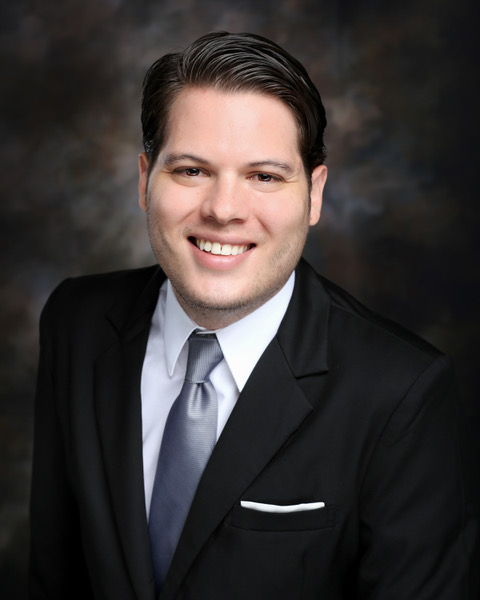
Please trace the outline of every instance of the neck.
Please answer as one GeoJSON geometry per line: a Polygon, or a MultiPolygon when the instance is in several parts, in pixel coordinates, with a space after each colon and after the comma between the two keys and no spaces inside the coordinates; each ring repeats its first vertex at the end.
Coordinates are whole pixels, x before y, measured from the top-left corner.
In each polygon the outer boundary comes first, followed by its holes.
{"type": "Polygon", "coordinates": [[[245,317],[256,310],[276,294],[282,286],[276,289],[267,296],[259,298],[254,302],[251,302],[222,307],[205,305],[193,302],[189,299],[183,297],[173,288],[176,297],[180,305],[188,316],[199,326],[207,329],[213,331],[223,328],[245,317]]]}
{"type": "Polygon", "coordinates": [[[177,296],[180,304],[188,316],[199,326],[212,331],[223,328],[241,319],[249,314],[259,307],[241,307],[220,309],[208,307],[197,306],[193,307],[185,302],[177,296]]]}

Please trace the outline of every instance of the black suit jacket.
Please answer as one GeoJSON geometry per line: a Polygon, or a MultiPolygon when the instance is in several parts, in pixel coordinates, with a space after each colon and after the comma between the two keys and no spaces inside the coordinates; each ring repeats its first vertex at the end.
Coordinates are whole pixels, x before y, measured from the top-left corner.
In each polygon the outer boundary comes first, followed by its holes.
{"type": "MultiPolygon", "coordinates": [[[[472,476],[467,467],[449,360],[423,341],[374,315],[301,261],[291,302],[278,332],[255,367],[219,439],[199,485],[160,598],[189,600],[326,599],[472,600],[479,598],[478,577],[478,516],[472,476]],[[268,514],[241,507],[240,500],[286,505],[323,500],[325,508],[289,514],[268,514]]],[[[154,600],[154,588],[143,488],[140,378],[151,318],[164,276],[158,267],[68,280],[53,293],[42,315],[31,510],[31,599],[154,600]]]]}

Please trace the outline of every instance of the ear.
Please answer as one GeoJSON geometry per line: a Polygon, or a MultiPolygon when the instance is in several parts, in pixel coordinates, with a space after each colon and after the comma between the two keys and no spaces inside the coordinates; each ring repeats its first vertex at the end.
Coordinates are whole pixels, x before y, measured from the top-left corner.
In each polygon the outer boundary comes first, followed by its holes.
{"type": "Polygon", "coordinates": [[[146,211],[147,205],[147,199],[146,199],[148,179],[148,173],[149,159],[145,153],[141,153],[138,158],[139,176],[138,187],[139,199],[139,203],[142,210],[146,211]]]}
{"type": "Polygon", "coordinates": [[[320,217],[323,199],[323,192],[327,178],[327,167],[324,165],[319,165],[312,171],[312,183],[310,196],[311,200],[311,204],[309,222],[310,226],[314,225],[319,221],[320,217]]]}

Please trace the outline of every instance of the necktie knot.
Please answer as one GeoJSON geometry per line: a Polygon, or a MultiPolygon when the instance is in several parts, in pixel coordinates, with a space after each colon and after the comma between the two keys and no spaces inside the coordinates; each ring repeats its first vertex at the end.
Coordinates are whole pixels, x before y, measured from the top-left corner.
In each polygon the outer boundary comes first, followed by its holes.
{"type": "Polygon", "coordinates": [[[211,372],[219,363],[222,359],[223,355],[217,339],[214,334],[200,334],[194,332],[190,337],[188,342],[189,344],[187,366],[185,380],[194,383],[202,383],[207,380],[211,372]]]}

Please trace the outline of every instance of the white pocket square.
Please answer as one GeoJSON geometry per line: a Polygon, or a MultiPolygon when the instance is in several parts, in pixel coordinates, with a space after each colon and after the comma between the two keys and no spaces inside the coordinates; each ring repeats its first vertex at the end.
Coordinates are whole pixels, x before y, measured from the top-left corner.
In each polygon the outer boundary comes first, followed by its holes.
{"type": "Polygon", "coordinates": [[[291,505],[279,505],[255,502],[251,501],[241,501],[240,505],[245,508],[262,512],[277,513],[290,513],[295,512],[308,511],[323,508],[325,507],[325,503],[321,502],[303,503],[291,505]]]}

